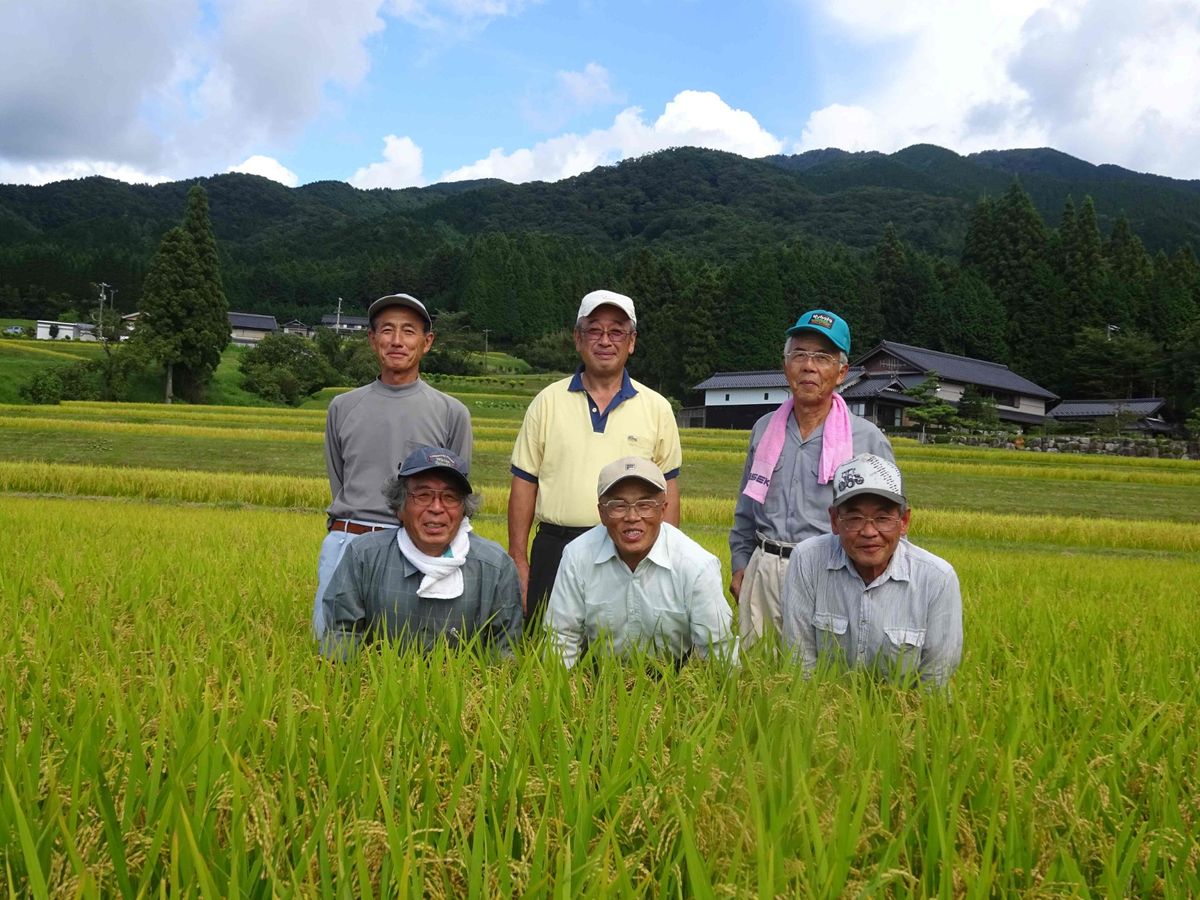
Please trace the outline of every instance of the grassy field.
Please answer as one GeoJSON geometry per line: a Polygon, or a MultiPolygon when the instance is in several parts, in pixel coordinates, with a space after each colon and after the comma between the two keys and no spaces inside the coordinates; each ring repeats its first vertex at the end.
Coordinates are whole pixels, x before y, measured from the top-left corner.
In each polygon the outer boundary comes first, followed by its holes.
{"type": "MultiPolygon", "coordinates": [[[[533,647],[504,663],[441,651],[428,658],[382,651],[333,667],[316,658],[307,630],[325,497],[319,410],[64,403],[61,408],[0,408],[0,526],[13,537],[0,548],[0,611],[11,625],[0,638],[0,875],[12,895],[608,896],[1194,896],[1200,893],[1200,654],[1200,463],[896,445],[915,503],[913,539],[954,562],[964,588],[966,651],[950,697],[905,692],[855,676],[824,675],[807,682],[781,658],[751,653],[733,676],[701,664],[676,673],[638,662],[567,674],[533,647]]],[[[535,382],[498,376],[493,383],[443,383],[475,406],[475,478],[486,494],[477,530],[503,542],[508,450],[535,382]]],[[[684,432],[683,527],[729,565],[725,542],[747,433],[684,432]]]]}

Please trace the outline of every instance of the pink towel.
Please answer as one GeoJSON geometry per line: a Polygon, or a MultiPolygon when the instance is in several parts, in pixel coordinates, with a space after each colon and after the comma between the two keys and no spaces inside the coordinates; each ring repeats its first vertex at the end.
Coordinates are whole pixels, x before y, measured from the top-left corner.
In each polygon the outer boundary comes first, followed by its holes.
{"type": "MultiPolygon", "coordinates": [[[[760,503],[764,503],[771,481],[771,475],[782,451],[786,435],[787,421],[793,410],[793,399],[789,398],[773,413],[763,437],[756,449],[750,473],[743,494],[760,503]]],[[[853,456],[852,429],[849,410],[841,396],[835,392],[832,396],[831,408],[825,420],[822,438],[822,449],[818,472],[818,484],[830,483],[838,466],[853,456]]]]}

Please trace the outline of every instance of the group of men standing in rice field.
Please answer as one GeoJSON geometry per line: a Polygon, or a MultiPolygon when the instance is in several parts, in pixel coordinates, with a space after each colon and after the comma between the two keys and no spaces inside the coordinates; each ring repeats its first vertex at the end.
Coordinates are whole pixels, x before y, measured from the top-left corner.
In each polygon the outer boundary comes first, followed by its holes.
{"type": "Polygon", "coordinates": [[[368,339],[381,364],[377,380],[334,398],[326,418],[325,453],[332,497],[320,558],[312,625],[323,654],[340,659],[376,637],[424,647],[472,642],[510,654],[520,639],[543,632],[568,668],[590,652],[647,652],[681,664],[693,655],[736,666],[740,652],[768,636],[781,641],[808,673],[822,663],[869,669],[881,674],[945,685],[962,657],[962,613],[958,580],[949,563],[907,541],[911,512],[889,442],[874,424],[850,413],[837,389],[848,373],[851,329],[839,315],[819,308],[805,313],[785,332],[782,364],[792,396],[753,426],[729,539],[732,574],[729,589],[739,608],[736,634],[718,559],[679,530],[682,453],[674,413],[665,397],[631,379],[625,367],[638,341],[634,300],[611,290],[596,290],[582,297],[573,332],[580,363],[575,373],[542,389],[526,411],[512,454],[507,549],[474,533],[470,520],[482,500],[469,481],[473,431],[466,406],[420,379],[420,362],[434,342],[432,319],[421,301],[404,293],[383,296],[370,305],[368,339]]]}

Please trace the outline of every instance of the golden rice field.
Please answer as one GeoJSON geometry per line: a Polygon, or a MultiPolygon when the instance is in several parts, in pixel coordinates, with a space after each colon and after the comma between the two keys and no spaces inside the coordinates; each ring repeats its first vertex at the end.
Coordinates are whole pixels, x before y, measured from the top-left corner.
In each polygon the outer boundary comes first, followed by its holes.
{"type": "MultiPolygon", "coordinates": [[[[320,411],[67,403],[61,407],[0,409],[0,613],[10,625],[0,638],[0,879],[11,896],[384,896],[481,897],[1200,896],[1200,882],[1200,463],[897,445],[916,506],[912,538],[955,564],[965,593],[965,656],[949,696],[925,695],[829,672],[807,682],[780,656],[750,653],[733,675],[701,664],[663,671],[649,660],[566,673],[534,645],[507,662],[441,650],[429,658],[380,649],[338,667],[318,659],[307,631],[325,506],[320,411]]],[[[683,527],[728,564],[725,540],[747,435],[743,432],[684,432],[683,527]]],[[[477,530],[503,542],[508,453],[519,419],[478,416],[475,468],[486,498],[477,530]]]]}

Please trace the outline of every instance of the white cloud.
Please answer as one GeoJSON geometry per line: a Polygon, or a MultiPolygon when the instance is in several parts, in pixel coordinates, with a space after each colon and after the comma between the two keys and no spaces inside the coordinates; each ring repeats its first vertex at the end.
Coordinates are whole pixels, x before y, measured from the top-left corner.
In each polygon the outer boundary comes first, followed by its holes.
{"type": "Polygon", "coordinates": [[[522,113],[524,120],[534,128],[544,132],[560,131],[573,119],[579,115],[600,107],[610,106],[623,102],[624,97],[612,87],[609,72],[603,65],[589,61],[581,71],[561,70],[555,73],[553,86],[543,90],[536,91],[522,101],[522,113]]]}
{"type": "Polygon", "coordinates": [[[852,152],[878,149],[889,142],[890,138],[886,124],[872,111],[860,106],[844,106],[840,104],[833,104],[812,113],[805,125],[798,147],[805,149],[835,147],[852,152]]]}
{"type": "Polygon", "coordinates": [[[589,62],[582,71],[558,71],[556,78],[565,97],[578,107],[585,108],[617,102],[617,96],[610,84],[609,74],[606,68],[594,62],[589,62]]]}
{"type": "Polygon", "coordinates": [[[389,13],[421,28],[443,31],[455,28],[481,27],[494,18],[519,15],[525,7],[539,0],[390,0],[388,7],[389,13]]]}
{"type": "Polygon", "coordinates": [[[241,163],[226,171],[257,175],[272,180],[289,187],[295,187],[300,183],[297,175],[273,158],[261,155],[252,155],[241,163]]]}
{"type": "Polygon", "coordinates": [[[200,117],[189,137],[223,149],[233,139],[240,148],[249,140],[271,141],[292,136],[322,109],[328,85],[354,86],[366,75],[371,62],[364,42],[385,27],[377,13],[381,0],[342,0],[336,4],[320,0],[225,0],[209,66],[194,92],[194,105],[200,117]]]}
{"type": "Polygon", "coordinates": [[[28,164],[44,170],[63,160],[74,171],[79,160],[109,160],[109,167],[153,165],[160,163],[159,142],[141,113],[175,68],[173,48],[183,42],[197,15],[193,0],[108,4],[79,3],[74,0],[46,0],[36,3],[0,2],[0,34],[5,34],[5,59],[0,69],[0,158],[10,165],[28,164]]]}
{"type": "Polygon", "coordinates": [[[408,136],[400,137],[389,135],[384,138],[383,162],[377,162],[358,169],[349,180],[350,184],[361,189],[380,188],[401,188],[422,185],[423,154],[421,148],[408,136]]]}
{"type": "Polygon", "coordinates": [[[493,149],[487,157],[444,174],[441,180],[448,181],[493,177],[517,183],[533,180],[556,180],[579,174],[601,165],[675,146],[694,146],[723,150],[750,157],[756,157],[782,152],[782,142],[767,131],[747,111],[730,108],[716,93],[688,90],[680,93],[667,104],[661,116],[650,125],[645,122],[641,108],[631,107],[619,113],[609,128],[596,130],[584,135],[566,134],[508,154],[501,148],[493,149]]]}
{"type": "Polygon", "coordinates": [[[72,174],[149,173],[158,180],[223,169],[255,148],[290,141],[326,107],[328,86],[354,87],[365,76],[371,63],[365,42],[385,26],[377,11],[386,0],[131,0],[115,4],[92,4],[66,0],[40,0],[36,3],[0,3],[0,33],[22,36],[7,42],[0,80],[0,165],[15,176],[38,177],[60,163],[72,174]]]}
{"type": "Polygon", "coordinates": [[[50,163],[17,163],[0,160],[0,183],[12,184],[42,185],[60,181],[95,176],[101,176],[134,184],[156,184],[171,180],[165,176],[152,174],[131,166],[93,160],[72,160],[50,163]]]}
{"type": "Polygon", "coordinates": [[[892,151],[916,142],[934,142],[962,152],[1001,147],[1049,145],[1084,158],[1186,177],[1200,177],[1200,94],[1189,88],[1200,81],[1200,4],[1195,0],[1009,0],[1003,3],[931,0],[822,0],[822,8],[841,39],[858,42],[877,59],[878,73],[872,86],[810,113],[795,151],[831,146],[892,151]]]}

